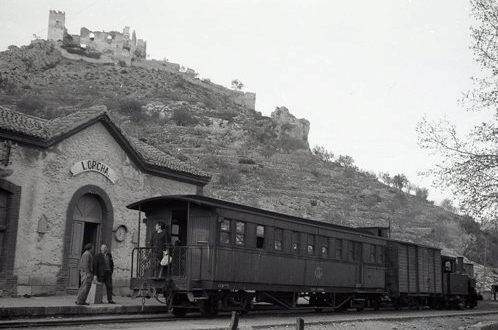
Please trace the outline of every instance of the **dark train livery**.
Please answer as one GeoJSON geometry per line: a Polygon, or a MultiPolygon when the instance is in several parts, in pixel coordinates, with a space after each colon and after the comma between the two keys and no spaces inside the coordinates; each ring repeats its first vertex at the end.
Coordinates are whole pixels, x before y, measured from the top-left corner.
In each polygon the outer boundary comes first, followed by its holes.
{"type": "Polygon", "coordinates": [[[442,257],[440,249],[389,239],[386,228],[350,228],[272,212],[198,195],[179,195],[148,198],[129,205],[130,209],[139,210],[139,221],[146,223],[146,242],[150,238],[157,222],[164,222],[171,244],[168,248],[171,258],[163,277],[153,277],[150,269],[154,267],[150,247],[134,248],[132,259],[131,289],[136,293],[161,297],[174,315],[181,316],[190,311],[198,311],[207,316],[225,310],[247,312],[257,306],[277,306],[285,308],[311,307],[317,310],[325,309],[342,310],[349,308],[378,308],[387,304],[397,307],[416,306],[473,308],[477,303],[472,264],[463,264],[463,258],[442,257]],[[140,220],[143,211],[145,218],[140,220]]]}

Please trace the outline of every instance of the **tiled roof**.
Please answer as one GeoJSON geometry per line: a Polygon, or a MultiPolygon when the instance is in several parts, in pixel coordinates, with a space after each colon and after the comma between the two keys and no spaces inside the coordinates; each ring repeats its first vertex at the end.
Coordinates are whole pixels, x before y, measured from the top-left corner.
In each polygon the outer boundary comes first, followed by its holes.
{"type": "MultiPolygon", "coordinates": [[[[73,113],[66,116],[48,120],[28,115],[0,106],[0,130],[9,133],[47,144],[54,140],[84,127],[91,122],[100,118],[109,122],[112,122],[104,106],[96,106],[73,113]]],[[[140,157],[145,164],[161,170],[194,176],[202,181],[206,181],[210,179],[210,175],[192,166],[173,157],[158,149],[124,133],[113,123],[112,125],[123,138],[140,157]]]]}
{"type": "Polygon", "coordinates": [[[73,130],[89,122],[89,121],[107,113],[106,106],[94,106],[87,109],[80,110],[65,116],[56,118],[48,121],[47,125],[47,129],[50,135],[49,138],[51,139],[64,134],[73,130]]]}
{"type": "Polygon", "coordinates": [[[135,150],[140,153],[140,154],[148,164],[160,167],[165,167],[172,170],[182,172],[188,171],[187,172],[198,176],[205,177],[211,177],[207,173],[195,168],[192,166],[177,159],[154,147],[139,140],[139,139],[128,136],[126,136],[131,143],[135,150]]]}
{"type": "Polygon", "coordinates": [[[31,116],[25,114],[10,110],[4,107],[0,106],[0,129],[6,131],[13,133],[27,136],[42,139],[46,139],[47,137],[46,126],[47,120],[31,116]]]}

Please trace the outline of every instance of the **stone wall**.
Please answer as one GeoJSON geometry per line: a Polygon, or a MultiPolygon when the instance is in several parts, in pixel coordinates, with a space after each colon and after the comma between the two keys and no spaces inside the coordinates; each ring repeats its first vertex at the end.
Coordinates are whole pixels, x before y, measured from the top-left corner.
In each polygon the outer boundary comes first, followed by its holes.
{"type": "Polygon", "coordinates": [[[133,33],[133,39],[130,39],[129,31],[129,27],[125,27],[122,33],[115,31],[108,32],[100,31],[92,31],[84,27],[81,28],[79,37],[73,37],[73,39],[79,38],[79,43],[85,47],[88,51],[97,52],[112,58],[125,60],[135,58],[146,58],[146,42],[140,39],[136,40],[135,33],[133,33]]]}
{"type": "Polygon", "coordinates": [[[236,103],[244,106],[248,108],[253,110],[255,109],[256,95],[255,93],[249,92],[235,91],[231,91],[230,96],[232,100],[236,103]]]}
{"type": "Polygon", "coordinates": [[[49,15],[49,20],[47,40],[58,41],[63,42],[64,46],[73,47],[78,47],[81,45],[89,51],[94,52],[101,53],[108,57],[118,60],[124,60],[129,64],[132,58],[146,58],[146,42],[141,39],[137,39],[134,31],[130,39],[130,31],[129,27],[124,27],[123,32],[112,31],[108,32],[100,31],[92,31],[84,27],[80,31],[80,35],[72,35],[68,34],[65,28],[65,12],[50,10],[49,15]]]}
{"type": "Polygon", "coordinates": [[[18,277],[17,294],[53,294],[56,290],[56,280],[62,269],[65,230],[68,206],[74,193],[83,186],[94,185],[105,191],[111,201],[114,215],[113,228],[124,225],[128,228],[128,235],[122,243],[112,238],[111,250],[115,260],[114,282],[117,292],[128,293],[128,281],[130,274],[131,252],[135,245],[131,238],[138,233],[138,212],[128,210],[125,206],[140,199],[163,194],[196,194],[196,185],[189,184],[142,173],[101,123],[97,123],[47,149],[39,149],[21,146],[13,149],[11,157],[12,163],[8,167],[15,171],[8,179],[12,183],[22,187],[21,203],[15,256],[14,275],[18,277]],[[95,172],[86,172],[73,176],[69,170],[74,163],[86,159],[97,159],[105,163],[116,172],[118,179],[114,184],[104,176],[95,172]],[[39,232],[39,221],[45,221],[46,231],[39,232]]]}

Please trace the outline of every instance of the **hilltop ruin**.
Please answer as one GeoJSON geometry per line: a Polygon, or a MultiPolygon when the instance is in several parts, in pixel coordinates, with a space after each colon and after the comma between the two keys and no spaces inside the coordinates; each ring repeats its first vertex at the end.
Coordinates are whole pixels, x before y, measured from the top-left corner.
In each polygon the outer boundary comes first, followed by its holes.
{"type": "Polygon", "coordinates": [[[68,33],[65,27],[65,12],[60,11],[50,10],[48,27],[47,40],[57,42],[63,48],[69,52],[96,58],[109,58],[113,60],[121,60],[128,63],[135,59],[145,59],[147,55],[146,50],[146,41],[137,38],[134,30],[130,38],[130,28],[125,26],[122,32],[112,31],[108,32],[102,31],[92,31],[85,27],[81,27],[79,35],[68,33]]]}

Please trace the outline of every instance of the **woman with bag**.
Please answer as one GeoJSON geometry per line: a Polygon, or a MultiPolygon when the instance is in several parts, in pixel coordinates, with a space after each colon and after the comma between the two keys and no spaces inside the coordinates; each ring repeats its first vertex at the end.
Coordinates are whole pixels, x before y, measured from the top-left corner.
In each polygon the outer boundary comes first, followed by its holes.
{"type": "Polygon", "coordinates": [[[151,261],[151,265],[153,268],[152,277],[162,277],[165,272],[161,263],[162,258],[163,260],[163,252],[167,250],[167,246],[168,236],[165,230],[166,226],[165,226],[164,222],[157,222],[155,226],[156,231],[152,235],[151,239],[150,244],[152,250],[151,261]]]}

